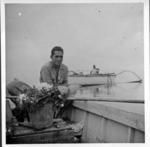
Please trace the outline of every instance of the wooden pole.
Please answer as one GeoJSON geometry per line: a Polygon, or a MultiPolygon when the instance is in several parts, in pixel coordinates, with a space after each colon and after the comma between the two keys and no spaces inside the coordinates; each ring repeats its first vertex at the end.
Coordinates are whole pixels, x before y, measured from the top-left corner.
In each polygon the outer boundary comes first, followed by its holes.
{"type": "MultiPolygon", "coordinates": [[[[68,98],[67,99],[67,100],[80,101],[96,101],[109,102],[113,102],[128,103],[144,103],[144,100],[140,100],[130,99],[122,99],[108,98],[93,97],[89,98],[85,97],[70,97],[68,98]]],[[[19,97],[16,96],[6,96],[6,98],[15,99],[19,97]]]]}
{"type": "Polygon", "coordinates": [[[109,102],[113,102],[128,103],[144,103],[144,100],[137,100],[133,99],[135,100],[129,99],[120,99],[110,98],[106,98],[94,97],[96,98],[92,97],[94,98],[79,97],[70,97],[66,100],[80,101],[96,101],[109,102]]]}
{"type": "MultiPolygon", "coordinates": [[[[94,83],[90,84],[91,83],[87,84],[80,84],[81,87],[86,87],[95,86],[108,85],[110,84],[106,83],[94,83]]],[[[142,83],[142,80],[136,80],[138,81],[134,81],[124,82],[118,82],[115,84],[119,84],[130,83],[142,83]]]]}
{"type": "Polygon", "coordinates": [[[6,98],[12,99],[16,99],[20,97],[18,96],[6,96],[6,98]]]}

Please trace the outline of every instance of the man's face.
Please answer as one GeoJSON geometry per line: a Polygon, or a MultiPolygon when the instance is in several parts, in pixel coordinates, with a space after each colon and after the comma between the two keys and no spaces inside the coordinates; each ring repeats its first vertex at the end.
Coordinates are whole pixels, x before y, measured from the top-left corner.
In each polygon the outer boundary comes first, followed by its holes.
{"type": "Polygon", "coordinates": [[[52,57],[52,61],[54,65],[59,66],[61,65],[63,58],[63,53],[60,51],[55,51],[52,57]]]}

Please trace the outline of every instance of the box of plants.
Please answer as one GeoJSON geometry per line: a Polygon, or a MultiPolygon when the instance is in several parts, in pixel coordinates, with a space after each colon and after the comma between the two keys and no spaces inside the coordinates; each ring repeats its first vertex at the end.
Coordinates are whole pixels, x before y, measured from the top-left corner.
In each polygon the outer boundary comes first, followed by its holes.
{"type": "Polygon", "coordinates": [[[53,121],[53,118],[56,117],[60,110],[64,105],[65,99],[65,95],[62,95],[58,89],[57,87],[43,87],[39,89],[34,86],[33,87],[29,89],[25,92],[23,94],[19,95],[18,102],[16,103],[16,107],[13,111],[18,121],[23,122],[24,122],[25,119],[27,119],[27,125],[33,128],[37,129],[41,129],[46,128],[52,125],[53,121]]]}

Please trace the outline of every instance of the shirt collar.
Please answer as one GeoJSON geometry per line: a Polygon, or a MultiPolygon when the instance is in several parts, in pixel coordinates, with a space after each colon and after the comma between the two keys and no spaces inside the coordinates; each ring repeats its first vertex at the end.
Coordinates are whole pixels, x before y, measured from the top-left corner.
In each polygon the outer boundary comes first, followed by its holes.
{"type": "MultiPolygon", "coordinates": [[[[51,60],[50,63],[51,68],[56,69],[57,69],[53,64],[51,60]]],[[[61,63],[60,68],[59,70],[63,70],[64,69],[62,64],[61,63]]]]}

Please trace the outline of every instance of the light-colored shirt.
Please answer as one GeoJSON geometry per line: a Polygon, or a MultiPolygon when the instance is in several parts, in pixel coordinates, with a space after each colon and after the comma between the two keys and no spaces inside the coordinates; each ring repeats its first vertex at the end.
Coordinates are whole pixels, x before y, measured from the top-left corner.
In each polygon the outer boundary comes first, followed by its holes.
{"type": "Polygon", "coordinates": [[[62,64],[61,65],[58,72],[58,80],[56,81],[57,73],[57,69],[53,66],[51,61],[49,61],[49,62],[42,66],[40,73],[40,80],[41,84],[43,82],[45,82],[49,84],[56,84],[57,81],[58,86],[59,85],[67,85],[68,83],[68,67],[66,65],[62,64]]]}

